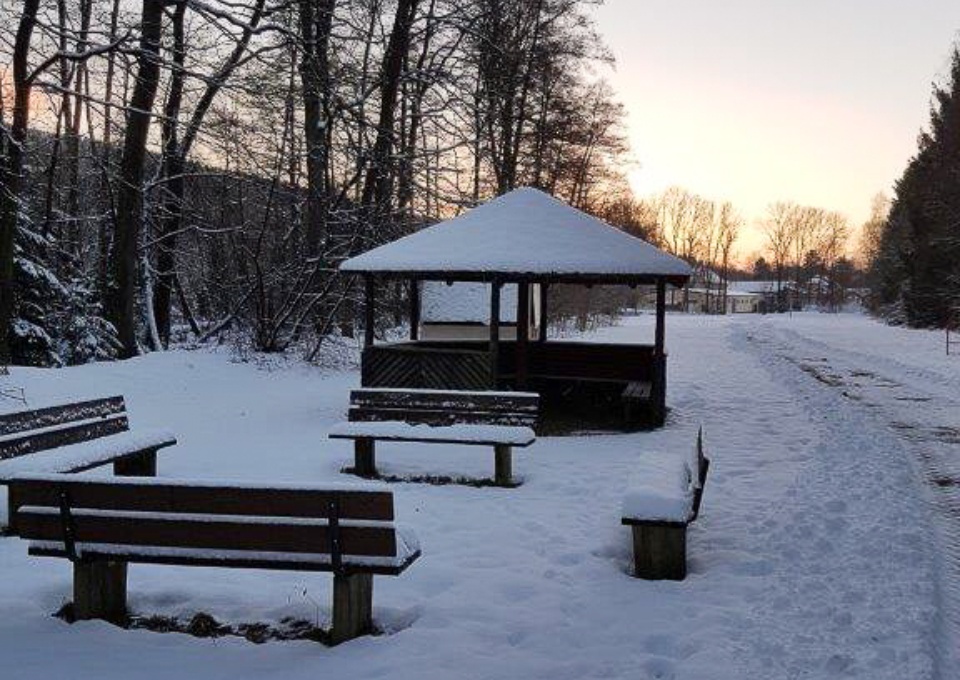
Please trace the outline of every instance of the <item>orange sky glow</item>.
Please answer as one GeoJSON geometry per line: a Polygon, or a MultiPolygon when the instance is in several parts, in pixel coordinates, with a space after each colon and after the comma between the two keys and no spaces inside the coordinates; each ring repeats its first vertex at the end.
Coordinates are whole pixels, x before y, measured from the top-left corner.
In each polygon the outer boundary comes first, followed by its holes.
{"type": "Polygon", "coordinates": [[[960,5],[944,0],[807,0],[801,3],[784,0],[608,0],[594,12],[598,28],[617,61],[616,68],[600,72],[613,84],[628,113],[628,132],[637,166],[628,174],[632,186],[641,197],[675,184],[717,201],[731,200],[748,222],[737,248],[744,258],[761,249],[765,241],[756,224],[770,202],[788,200],[845,213],[856,227],[867,219],[873,195],[882,191],[888,195],[916,147],[917,133],[926,124],[932,83],[946,74],[951,46],[960,28],[960,5]]]}

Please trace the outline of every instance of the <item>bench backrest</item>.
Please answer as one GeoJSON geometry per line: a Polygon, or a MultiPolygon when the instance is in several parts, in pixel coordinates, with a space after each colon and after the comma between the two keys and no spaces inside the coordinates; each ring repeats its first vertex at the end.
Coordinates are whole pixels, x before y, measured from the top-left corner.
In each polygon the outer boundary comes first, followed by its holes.
{"type": "Polygon", "coordinates": [[[223,563],[223,550],[241,567],[246,559],[252,566],[263,560],[297,562],[297,557],[328,555],[332,571],[348,556],[393,558],[397,553],[392,492],[379,490],[327,489],[288,486],[276,488],[143,479],[125,481],[85,479],[70,475],[48,475],[13,479],[9,486],[10,532],[25,539],[63,544],[62,553],[75,558],[74,546],[79,544],[130,546],[142,546],[186,551],[191,564],[204,563],[204,551],[210,552],[210,563],[223,563]]]}
{"type": "Polygon", "coordinates": [[[694,452],[690,466],[692,477],[692,485],[694,490],[693,509],[692,521],[698,517],[700,509],[704,487],[709,469],[710,465],[710,461],[704,454],[702,426],[698,431],[697,440],[694,452]]]}
{"type": "Polygon", "coordinates": [[[122,395],[106,398],[23,411],[0,416],[0,461],[27,454],[99,438],[125,431],[129,429],[124,400],[122,395]]]}
{"type": "Polygon", "coordinates": [[[535,393],[519,392],[492,392],[382,389],[366,388],[351,391],[348,419],[352,421],[401,421],[414,424],[425,424],[436,426],[459,424],[475,424],[521,426],[535,428],[539,409],[539,395],[535,393]]]}

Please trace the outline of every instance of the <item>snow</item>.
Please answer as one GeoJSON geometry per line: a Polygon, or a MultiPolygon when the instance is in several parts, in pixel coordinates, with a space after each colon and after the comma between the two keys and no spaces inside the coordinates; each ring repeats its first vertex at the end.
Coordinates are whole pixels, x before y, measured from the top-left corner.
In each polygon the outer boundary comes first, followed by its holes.
{"type": "Polygon", "coordinates": [[[686,263],[646,242],[608,225],[536,189],[520,188],[492,200],[454,218],[437,224],[348,260],[340,266],[344,272],[483,272],[534,274],[585,274],[689,276],[692,271],[686,263]]]}
{"type": "Polygon", "coordinates": [[[677,456],[655,454],[645,456],[642,462],[631,476],[621,507],[621,514],[624,519],[675,522],[687,522],[693,514],[693,477],[688,462],[677,456]]]}
{"type": "MultiPolygon", "coordinates": [[[[444,282],[426,281],[422,283],[421,320],[427,323],[450,322],[457,323],[472,322],[488,324],[490,319],[490,303],[491,297],[490,284],[471,282],[455,282],[449,285],[444,282]]],[[[501,287],[500,321],[506,323],[516,322],[517,310],[518,293],[516,284],[507,284],[501,287]]]]}
{"type": "Polygon", "coordinates": [[[460,424],[441,426],[434,426],[394,421],[366,422],[340,422],[329,429],[330,438],[355,438],[366,437],[382,439],[437,441],[455,441],[467,444],[490,444],[494,443],[518,446],[526,446],[534,442],[537,436],[530,427],[517,426],[470,424],[460,424]]]}
{"type": "MultiPolygon", "coordinates": [[[[60,678],[312,678],[320,677],[441,679],[586,678],[717,680],[859,677],[874,680],[943,680],[956,676],[957,527],[939,504],[957,490],[928,483],[922,456],[941,461],[943,474],[954,474],[960,461],[943,428],[956,427],[960,389],[960,357],[944,357],[942,334],[888,328],[854,315],[668,316],[670,362],[668,426],[653,432],[539,438],[516,468],[526,482],[519,489],[393,484],[397,518],[419,535],[425,554],[398,578],[375,578],[374,619],[385,634],[327,649],[310,642],[264,644],[124,630],[99,621],[68,625],[50,615],[70,597],[71,569],[65,560],[27,557],[25,541],[0,538],[0,676],[20,680],[60,678]],[[688,529],[689,578],[681,582],[647,582],[630,577],[630,530],[619,523],[630,474],[653,452],[689,453],[701,424],[712,465],[699,518],[688,529]]],[[[160,456],[159,473],[166,477],[323,486],[348,480],[339,470],[352,459],[350,444],[325,437],[331,425],[343,419],[359,374],[313,369],[293,362],[264,366],[234,361],[227,351],[172,351],[127,361],[54,370],[14,368],[0,387],[23,387],[31,403],[57,403],[105,393],[123,393],[137,428],[169,428],[180,442],[160,456]]],[[[228,622],[278,621],[288,615],[329,624],[331,577],[305,573],[131,565],[128,602],[138,613],[189,616],[201,610],[228,622]]],[[[387,474],[489,475],[489,460],[468,446],[395,444],[378,453],[378,466],[387,474]]],[[[642,315],[590,336],[598,342],[643,342],[652,335],[653,315],[642,315]]]]}

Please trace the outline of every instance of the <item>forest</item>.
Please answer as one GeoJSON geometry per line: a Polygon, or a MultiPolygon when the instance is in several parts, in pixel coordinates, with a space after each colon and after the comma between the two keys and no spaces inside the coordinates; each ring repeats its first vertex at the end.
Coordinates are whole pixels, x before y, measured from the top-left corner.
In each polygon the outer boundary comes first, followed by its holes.
{"type": "Polygon", "coordinates": [[[349,333],[354,306],[354,282],[338,275],[335,266],[344,258],[522,185],[536,186],[627,228],[644,229],[622,173],[628,149],[622,129],[623,110],[598,70],[610,60],[581,0],[90,0],[3,2],[0,95],[2,201],[0,210],[0,323],[4,328],[2,354],[9,362],[48,365],[136,355],[182,339],[205,340],[228,330],[262,351],[280,351],[295,345],[314,355],[322,339],[339,327],[349,333]]]}
{"type": "MultiPolygon", "coordinates": [[[[734,247],[748,222],[730,202],[713,201],[678,186],[638,199],[626,179],[636,161],[625,132],[625,111],[604,76],[614,63],[590,15],[601,0],[3,0],[0,9],[0,324],[0,356],[5,364],[59,365],[130,356],[182,343],[230,337],[259,352],[297,350],[314,359],[331,334],[351,335],[359,307],[356,282],[336,270],[343,259],[460,212],[521,185],[539,188],[724,278],[747,275],[734,247]]],[[[852,228],[841,213],[784,201],[772,204],[757,225],[766,237],[765,250],[752,264],[753,275],[783,281],[822,277],[848,285],[857,278],[847,248],[852,228]]],[[[913,309],[909,301],[933,296],[921,280],[905,285],[905,249],[894,244],[904,227],[887,227],[882,207],[866,241],[879,308],[913,309]]],[[[917,224],[898,194],[889,224],[917,224]]],[[[403,290],[385,293],[381,304],[401,310],[403,290]]]]}

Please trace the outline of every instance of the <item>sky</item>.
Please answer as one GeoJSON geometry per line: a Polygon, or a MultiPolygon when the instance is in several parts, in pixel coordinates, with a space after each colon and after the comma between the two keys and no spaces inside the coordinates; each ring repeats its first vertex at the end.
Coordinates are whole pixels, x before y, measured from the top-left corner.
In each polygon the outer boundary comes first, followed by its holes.
{"type": "Polygon", "coordinates": [[[636,166],[628,173],[632,187],[642,197],[676,184],[713,200],[733,202],[749,224],[738,245],[742,257],[763,247],[763,238],[755,224],[772,201],[786,200],[842,212],[857,226],[868,218],[872,199],[880,191],[892,196],[892,187],[916,149],[917,135],[927,122],[932,85],[948,76],[950,50],[960,28],[960,2],[943,0],[608,0],[594,12],[598,29],[617,61],[613,70],[602,69],[628,111],[627,126],[636,166]]]}

